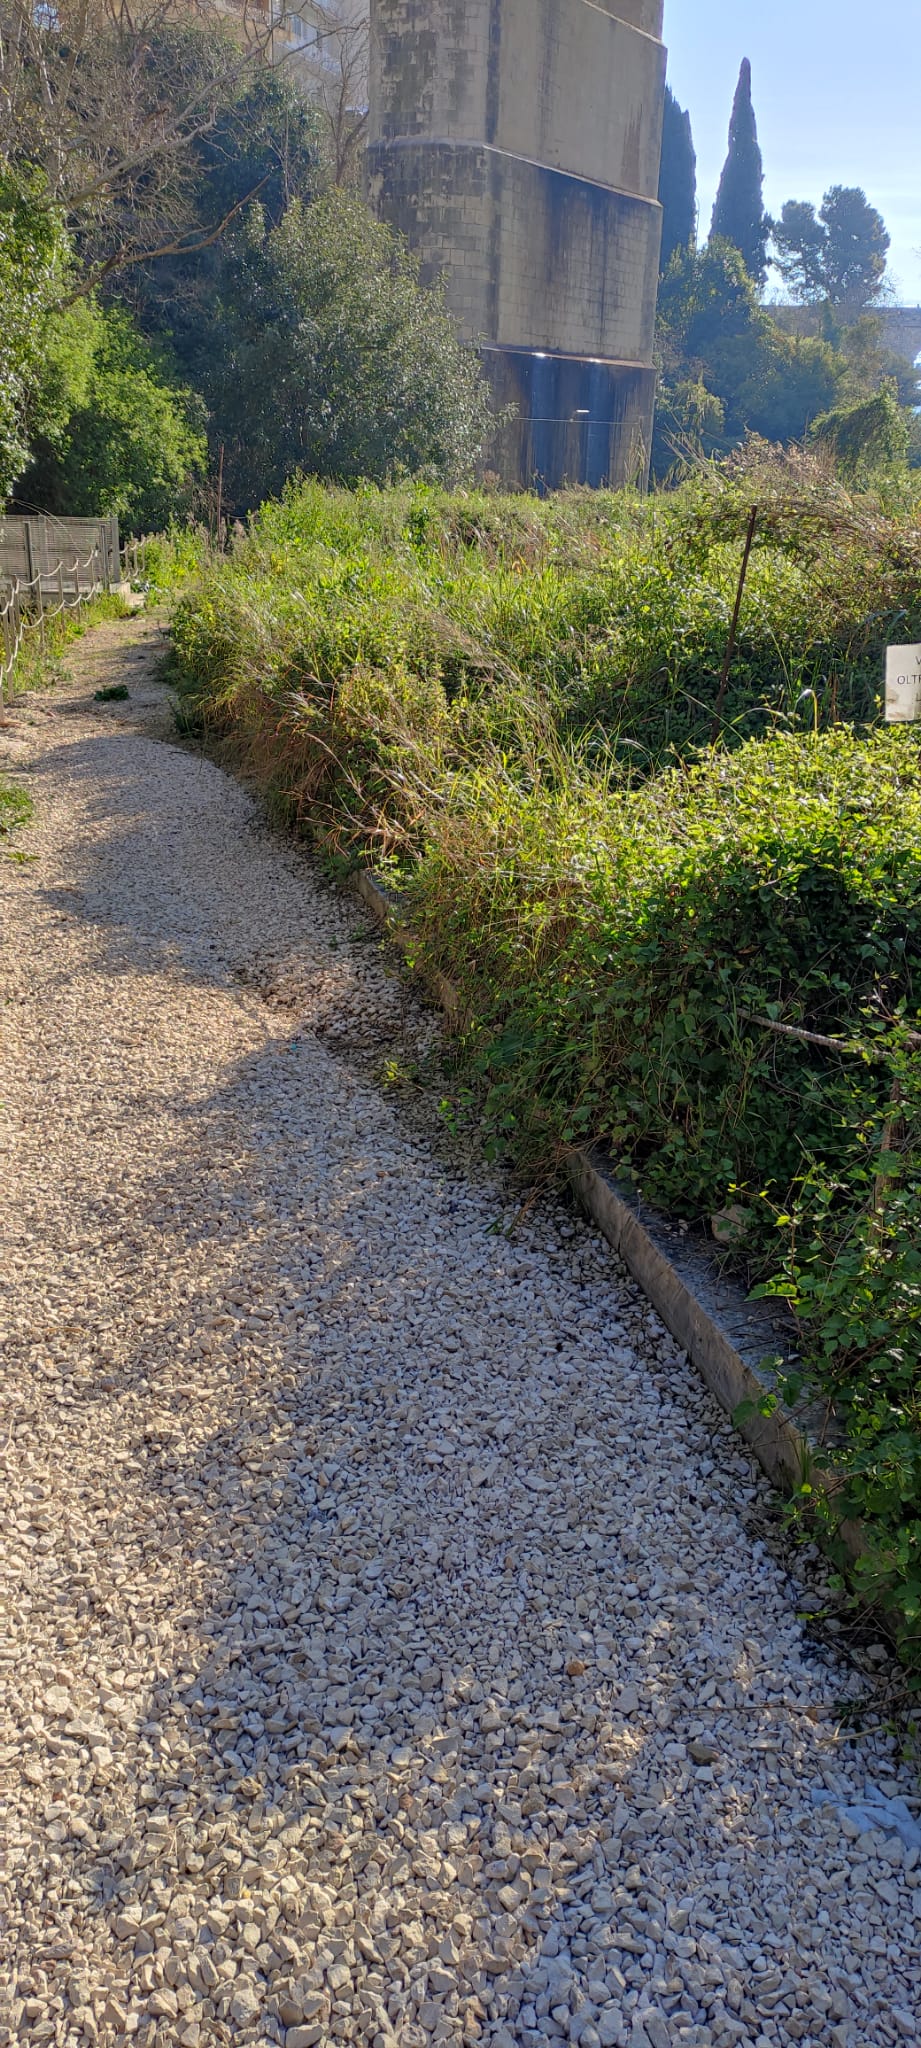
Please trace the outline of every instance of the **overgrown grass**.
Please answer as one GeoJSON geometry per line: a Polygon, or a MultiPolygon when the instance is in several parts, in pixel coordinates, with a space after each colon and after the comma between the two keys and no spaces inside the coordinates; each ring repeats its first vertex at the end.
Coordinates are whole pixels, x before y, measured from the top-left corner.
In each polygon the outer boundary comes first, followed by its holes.
{"type": "Polygon", "coordinates": [[[56,680],[61,659],[67,647],[91,628],[107,620],[131,616],[131,607],[115,592],[101,594],[79,609],[46,618],[43,634],[35,624],[26,632],[11,678],[4,687],[7,698],[32,690],[49,687],[56,680]]]}
{"type": "Polygon", "coordinates": [[[895,634],[921,634],[921,561],[915,512],[849,496],[804,457],[779,464],[764,454],[754,468],[727,469],[652,505],[602,494],[574,493],[548,501],[405,491],[346,493],[306,486],[264,510],[249,534],[207,577],[207,600],[178,607],[177,642],[210,707],[218,710],[254,689],[269,707],[301,693],[320,706],[343,688],[397,693],[410,714],[416,691],[424,728],[434,688],[444,703],[485,720],[499,744],[515,701],[540,699],[541,711],[567,746],[641,774],[709,739],[738,579],[742,542],[753,500],[759,504],[759,522],[721,726],[731,744],[776,729],[826,728],[844,717],[866,723],[877,715],[883,645],[895,634]]]}
{"type": "Polygon", "coordinates": [[[921,533],[913,504],[850,497],[805,458],[780,461],[761,450],[660,502],[572,494],[553,500],[300,489],[262,513],[248,536],[178,604],[174,627],[183,712],[224,737],[282,811],[344,853],[390,861],[400,871],[424,954],[465,989],[474,1019],[467,1053],[479,1071],[492,1142],[533,1161],[581,1140],[601,1140],[649,1198],[705,1226],[728,1209],[751,1276],[791,1300],[803,1328],[807,1378],[833,1401],[846,1431],[840,1509],[869,1517],[877,1534],[863,1576],[892,1607],[906,1653],[921,1663],[921,1264],[914,1244],[921,1183],[921,1084],[914,1041],[921,1009],[921,759],[916,732],[878,727],[883,644],[921,637],[921,533]],[[709,746],[746,528],[756,502],[759,528],[717,745],[709,746]],[[823,1047],[777,1030],[779,1024],[833,1041],[823,1047]]]}
{"type": "Polygon", "coordinates": [[[149,590],[155,599],[171,599],[201,576],[212,558],[212,546],[206,529],[200,525],[192,525],[175,522],[165,533],[146,537],[139,544],[136,582],[149,590]]]}

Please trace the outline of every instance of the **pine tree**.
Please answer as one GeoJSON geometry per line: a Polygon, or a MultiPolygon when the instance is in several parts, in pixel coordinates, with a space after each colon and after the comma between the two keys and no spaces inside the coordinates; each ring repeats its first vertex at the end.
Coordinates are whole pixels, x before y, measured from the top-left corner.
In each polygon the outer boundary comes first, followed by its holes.
{"type": "Polygon", "coordinates": [[[763,167],[751,94],[751,66],[748,59],[743,59],[730,122],[728,152],[717,194],[711,225],[711,237],[727,240],[740,251],[750,274],[758,285],[763,285],[766,277],[768,223],[763,206],[763,167]]]}
{"type": "Polygon", "coordinates": [[[661,163],[658,194],[663,210],[661,270],[665,272],[675,250],[692,244],[696,238],[696,160],[689,113],[681,109],[670,87],[666,87],[661,163]]]}

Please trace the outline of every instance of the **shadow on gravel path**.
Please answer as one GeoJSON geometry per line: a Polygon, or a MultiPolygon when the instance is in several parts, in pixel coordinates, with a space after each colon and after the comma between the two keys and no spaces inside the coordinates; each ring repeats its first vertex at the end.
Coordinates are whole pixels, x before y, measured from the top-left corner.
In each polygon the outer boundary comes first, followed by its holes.
{"type": "Polygon", "coordinates": [[[542,1203],[512,1240],[496,1232],[509,1192],[497,1178],[463,1178],[329,1042],[330,1016],[397,1015],[383,955],[353,940],[359,913],[324,887],[308,857],[269,835],[249,797],[214,766],[164,742],[163,692],[146,680],[152,703],[87,708],[87,684],[146,640],[134,622],[54,697],[52,717],[26,706],[14,736],[38,800],[34,863],[4,875],[4,1255],[9,1353],[2,1428],[10,1630],[2,1756],[11,1848],[2,1909],[11,1968],[0,2042],[366,2043],[649,2044],[883,2044],[918,2003],[916,1870],[884,1840],[851,1842],[809,1793],[897,1768],[892,1743],[877,1733],[856,1758],[837,1736],[836,1705],[853,1684],[845,1667],[823,1665],[800,1632],[792,1582],[750,1532],[766,1498],[740,1447],[605,1247],[555,1202],[542,1203]],[[284,990],[285,1010],[264,1002],[252,979],[284,990]]]}

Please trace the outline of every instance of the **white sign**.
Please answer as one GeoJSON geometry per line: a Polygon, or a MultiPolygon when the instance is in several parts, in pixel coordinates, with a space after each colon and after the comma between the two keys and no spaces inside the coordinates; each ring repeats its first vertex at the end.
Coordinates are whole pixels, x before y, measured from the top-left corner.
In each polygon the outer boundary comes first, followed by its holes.
{"type": "Polygon", "coordinates": [[[887,652],[885,722],[921,721],[921,645],[890,647],[887,652]]]}

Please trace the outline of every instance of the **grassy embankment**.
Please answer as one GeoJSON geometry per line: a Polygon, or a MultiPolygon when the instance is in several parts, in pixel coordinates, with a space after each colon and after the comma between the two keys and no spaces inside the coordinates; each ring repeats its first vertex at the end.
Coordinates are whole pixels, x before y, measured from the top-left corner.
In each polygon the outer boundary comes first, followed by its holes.
{"type": "Polygon", "coordinates": [[[263,512],[246,538],[178,603],[174,631],[183,712],[226,739],[281,812],[348,856],[389,863],[400,875],[426,955],[465,990],[477,1021],[469,1042],[494,1140],[535,1161],[577,1140],[599,1139],[651,1200],[703,1224],[726,1211],[752,1277],[788,1297],[802,1323],[807,1376],[833,1400],[846,1430],[841,1507],[871,1520],[877,1540],[864,1568],[867,1587],[890,1603],[906,1652],[921,1659],[921,1253],[921,1081],[913,1034],[921,1011],[921,749],[916,731],[878,726],[883,643],[921,637],[921,527],[913,505],[851,498],[806,462],[760,458],[651,503],[572,494],[549,502],[398,491],[349,495],[306,487],[263,512]],[[745,533],[754,501],[760,515],[717,744],[710,742],[745,533]],[[841,1042],[837,1049],[783,1034],[779,1024],[841,1042]]]}

